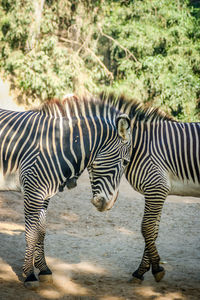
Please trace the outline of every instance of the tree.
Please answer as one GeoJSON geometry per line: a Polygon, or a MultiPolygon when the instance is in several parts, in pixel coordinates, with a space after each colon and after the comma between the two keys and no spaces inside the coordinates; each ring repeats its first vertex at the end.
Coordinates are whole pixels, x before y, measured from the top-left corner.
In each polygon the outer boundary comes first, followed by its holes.
{"type": "Polygon", "coordinates": [[[199,120],[200,102],[200,59],[199,55],[200,47],[200,9],[198,1],[176,0],[113,1],[109,0],[57,0],[17,0],[2,0],[0,7],[0,67],[2,72],[12,80],[14,87],[27,103],[37,98],[42,100],[52,97],[62,97],[67,92],[83,93],[87,92],[95,94],[102,90],[112,90],[117,94],[122,92],[141,101],[154,106],[160,107],[177,119],[195,121],[199,120]]]}

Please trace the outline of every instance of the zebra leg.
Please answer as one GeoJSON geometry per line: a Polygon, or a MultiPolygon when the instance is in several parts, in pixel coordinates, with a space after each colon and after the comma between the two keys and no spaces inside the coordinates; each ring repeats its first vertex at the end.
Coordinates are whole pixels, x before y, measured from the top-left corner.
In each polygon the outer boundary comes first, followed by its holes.
{"type": "Polygon", "coordinates": [[[34,266],[41,271],[39,272],[38,276],[40,281],[45,282],[52,282],[52,273],[48,266],[47,265],[44,254],[44,237],[40,236],[40,242],[38,242],[36,246],[35,255],[34,266]]]}
{"type": "Polygon", "coordinates": [[[145,245],[145,247],[142,260],[140,265],[138,269],[134,272],[133,271],[131,282],[137,283],[141,283],[144,279],[144,278],[143,274],[148,271],[150,270],[151,263],[147,247],[145,245]],[[139,273],[138,271],[139,269],[139,273]]]}
{"type": "Polygon", "coordinates": [[[152,200],[152,193],[148,195],[146,192],[145,199],[145,206],[144,215],[142,223],[142,232],[145,242],[145,248],[143,257],[138,269],[131,275],[136,279],[132,281],[140,281],[140,282],[144,279],[143,275],[150,269],[150,263],[152,266],[152,272],[154,276],[156,281],[160,281],[163,277],[165,273],[163,267],[160,267],[159,263],[160,259],[155,243],[158,234],[159,224],[160,217],[164,201],[166,197],[166,193],[163,197],[161,195],[157,196],[155,193],[153,196],[154,197],[152,200]]]}
{"type": "Polygon", "coordinates": [[[34,193],[33,191],[31,196],[25,189],[24,194],[24,202],[25,224],[25,229],[26,249],[23,270],[23,271],[26,277],[25,281],[24,282],[25,287],[32,289],[36,288],[39,286],[39,282],[34,273],[34,264],[33,266],[34,258],[34,254],[36,246],[39,241],[39,232],[38,227],[40,216],[40,212],[43,206],[44,201],[42,196],[38,197],[34,197],[34,193]]]}
{"type": "Polygon", "coordinates": [[[39,235],[38,243],[36,244],[34,256],[34,266],[40,270],[39,276],[39,280],[44,282],[51,282],[52,280],[52,273],[50,269],[48,267],[45,259],[44,250],[44,241],[46,229],[46,213],[49,201],[49,199],[46,199],[44,203],[44,208],[41,210],[39,218],[38,227],[38,237],[39,235]]]}
{"type": "Polygon", "coordinates": [[[36,288],[40,285],[34,273],[33,260],[34,253],[35,247],[38,241],[37,222],[36,223],[37,217],[31,216],[30,216],[26,214],[25,217],[25,228],[26,248],[25,257],[24,262],[23,271],[26,277],[25,281],[24,282],[25,287],[32,289],[36,288]]]}
{"type": "MultiPolygon", "coordinates": [[[[152,273],[154,277],[156,282],[157,282],[161,281],[165,274],[165,271],[163,267],[158,264],[160,263],[156,264],[153,264],[152,262],[152,273]]],[[[161,212],[160,212],[157,218],[156,224],[155,226],[154,237],[154,241],[156,241],[158,235],[160,219],[161,217],[161,212]]]]}

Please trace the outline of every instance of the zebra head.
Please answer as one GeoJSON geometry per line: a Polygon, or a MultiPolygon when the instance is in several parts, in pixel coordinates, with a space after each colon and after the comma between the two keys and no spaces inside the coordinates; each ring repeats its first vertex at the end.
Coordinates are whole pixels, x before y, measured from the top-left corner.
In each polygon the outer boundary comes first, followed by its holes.
{"type": "Polygon", "coordinates": [[[116,119],[116,125],[115,132],[112,137],[105,143],[95,158],[93,162],[89,165],[88,170],[92,189],[93,197],[91,201],[98,211],[105,211],[111,209],[117,199],[118,193],[119,184],[124,171],[126,167],[130,160],[130,150],[131,146],[130,137],[130,120],[126,114],[120,114],[116,119]]]}

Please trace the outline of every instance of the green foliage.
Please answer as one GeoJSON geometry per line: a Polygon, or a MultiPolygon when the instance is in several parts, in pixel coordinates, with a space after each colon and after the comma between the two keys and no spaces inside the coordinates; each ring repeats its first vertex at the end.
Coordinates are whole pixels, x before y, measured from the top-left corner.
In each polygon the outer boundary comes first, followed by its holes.
{"type": "Polygon", "coordinates": [[[26,102],[31,102],[38,97],[42,100],[53,97],[62,97],[65,93],[74,91],[80,93],[86,91],[97,92],[98,88],[96,82],[103,76],[105,76],[104,72],[97,62],[100,59],[95,55],[96,40],[92,37],[95,30],[95,20],[97,12],[91,13],[88,17],[88,7],[92,8],[95,3],[99,5],[99,1],[75,1],[74,2],[64,0],[56,1],[45,1],[43,9],[41,19],[37,20],[36,16],[37,12],[32,1],[14,1],[4,0],[0,9],[0,13],[3,17],[0,23],[1,30],[0,63],[0,67],[6,75],[11,75],[14,86],[26,96],[26,102]]]}
{"type": "Polygon", "coordinates": [[[200,8],[198,1],[192,0],[146,0],[142,1],[80,0],[46,0],[41,8],[42,0],[2,0],[0,6],[0,68],[6,76],[9,76],[17,90],[24,95],[26,102],[33,101],[37,96],[42,100],[52,97],[62,97],[65,93],[72,92],[78,93],[89,92],[94,94],[102,90],[112,90],[116,93],[122,92],[143,102],[147,102],[163,109],[168,113],[181,120],[195,121],[199,120],[200,107],[200,8]]]}
{"type": "Polygon", "coordinates": [[[149,1],[133,1],[125,5],[119,2],[113,3],[111,8],[107,10],[107,14],[103,30],[108,35],[113,37],[119,43],[114,43],[110,44],[110,67],[115,76],[114,88],[124,91],[142,101],[151,103],[155,106],[161,107],[170,114],[179,119],[186,120],[195,121],[199,120],[197,107],[200,94],[200,75],[199,70],[200,54],[199,20],[193,16],[188,6],[188,1],[173,1],[169,0],[165,1],[155,0],[149,1]],[[137,60],[131,59],[127,52],[121,46],[122,46],[134,54],[137,60]]]}
{"type": "MultiPolygon", "coordinates": [[[[6,41],[12,50],[17,49],[19,48],[24,49],[26,41],[28,37],[29,31],[29,26],[31,22],[31,18],[30,18],[32,10],[31,2],[27,1],[14,1],[12,0],[8,1],[4,0],[3,2],[2,0],[2,7],[5,11],[7,13],[2,16],[0,26],[1,24],[1,30],[3,34],[3,41],[6,41]]],[[[2,9],[1,12],[2,14],[2,9]]]]}

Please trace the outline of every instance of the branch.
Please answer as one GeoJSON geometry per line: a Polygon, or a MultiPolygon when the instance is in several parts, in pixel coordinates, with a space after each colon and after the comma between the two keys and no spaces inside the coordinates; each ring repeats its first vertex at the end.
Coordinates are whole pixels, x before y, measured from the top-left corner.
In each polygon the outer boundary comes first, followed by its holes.
{"type": "Polygon", "coordinates": [[[112,81],[114,78],[114,77],[112,73],[113,72],[110,72],[107,68],[102,62],[99,57],[95,55],[95,54],[91,49],[87,48],[84,48],[89,52],[93,55],[93,56],[99,63],[104,69],[105,70],[107,74],[111,79],[112,81]]]}
{"type": "Polygon", "coordinates": [[[135,62],[139,63],[139,62],[136,58],[133,53],[131,53],[128,49],[123,46],[117,41],[115,39],[108,35],[103,32],[101,27],[99,25],[99,30],[102,36],[104,36],[115,43],[116,44],[125,51],[126,55],[127,55],[129,59],[131,57],[133,58],[135,62]],[[127,54],[128,52],[129,56],[127,54]]]}
{"type": "Polygon", "coordinates": [[[73,43],[80,46],[79,50],[78,51],[78,52],[83,48],[93,56],[98,62],[105,71],[108,77],[112,78],[110,79],[113,80],[114,78],[114,77],[112,73],[113,72],[110,72],[100,59],[91,49],[85,46],[84,47],[84,43],[82,44],[76,41],[67,39],[62,37],[60,37],[60,40],[64,42],[73,44],[73,43]]]}

